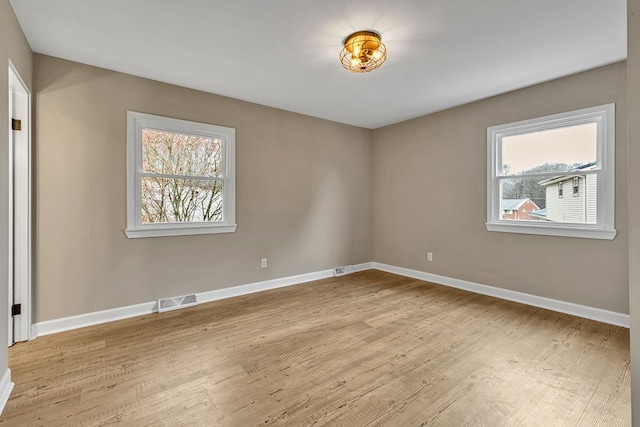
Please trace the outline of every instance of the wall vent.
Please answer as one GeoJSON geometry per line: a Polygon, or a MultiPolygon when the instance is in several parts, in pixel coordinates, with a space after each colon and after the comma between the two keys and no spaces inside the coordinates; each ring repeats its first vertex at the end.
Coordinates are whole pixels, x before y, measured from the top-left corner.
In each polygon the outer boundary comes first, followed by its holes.
{"type": "Polygon", "coordinates": [[[180,296],[163,299],[158,299],[158,312],[162,313],[163,312],[174,310],[187,307],[196,305],[198,304],[197,295],[193,294],[189,294],[191,295],[180,296]]]}
{"type": "Polygon", "coordinates": [[[349,266],[343,266],[335,268],[334,269],[334,277],[338,277],[353,273],[354,269],[352,265],[347,265],[349,266]]]}

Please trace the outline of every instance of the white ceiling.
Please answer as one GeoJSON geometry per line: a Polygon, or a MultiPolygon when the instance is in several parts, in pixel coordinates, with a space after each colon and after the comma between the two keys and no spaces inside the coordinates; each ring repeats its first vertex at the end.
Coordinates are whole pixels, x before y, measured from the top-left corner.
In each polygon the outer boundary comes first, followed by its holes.
{"type": "Polygon", "coordinates": [[[375,128],[625,59],[626,55],[626,0],[236,0],[10,0],[32,49],[36,52],[331,120],[367,128],[375,128]],[[388,58],[383,67],[369,74],[353,74],[341,68],[338,58],[342,40],[352,32],[367,29],[378,30],[387,46],[388,58]]]}

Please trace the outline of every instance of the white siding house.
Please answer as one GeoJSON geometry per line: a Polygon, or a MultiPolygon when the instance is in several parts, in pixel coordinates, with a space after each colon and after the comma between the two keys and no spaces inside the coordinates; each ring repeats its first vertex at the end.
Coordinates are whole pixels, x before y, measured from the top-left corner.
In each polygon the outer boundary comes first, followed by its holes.
{"type": "MultiPolygon", "coordinates": [[[[597,196],[597,177],[594,173],[585,175],[569,176],[559,176],[539,182],[546,187],[546,219],[550,221],[595,224],[597,220],[596,216],[597,196]]],[[[586,170],[593,169],[594,164],[586,164],[574,170],[586,170]]]]}

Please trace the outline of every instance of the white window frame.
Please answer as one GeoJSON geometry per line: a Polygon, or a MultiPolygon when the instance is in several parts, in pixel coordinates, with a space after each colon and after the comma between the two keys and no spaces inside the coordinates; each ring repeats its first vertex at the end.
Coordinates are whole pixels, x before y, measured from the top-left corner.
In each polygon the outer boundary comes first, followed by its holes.
{"type": "MultiPolygon", "coordinates": [[[[556,236],[613,240],[618,232],[614,229],[615,215],[615,103],[603,105],[491,127],[487,129],[488,160],[487,189],[487,220],[486,227],[488,231],[556,236]],[[501,167],[502,163],[501,150],[502,139],[506,137],[584,124],[597,123],[597,142],[596,169],[588,171],[597,175],[597,224],[556,223],[536,221],[515,221],[502,219],[500,214],[501,190],[501,180],[506,179],[514,179],[513,175],[502,175],[501,167]]],[[[584,171],[562,172],[562,175],[584,175],[584,171]]],[[[559,173],[541,173],[540,180],[559,173]]]]}
{"type": "MultiPolygon", "coordinates": [[[[125,233],[128,238],[135,238],[222,233],[235,232],[237,226],[235,222],[235,129],[231,128],[159,116],[137,112],[127,111],[127,226],[125,233]],[[223,174],[218,180],[223,181],[222,206],[222,221],[212,222],[169,223],[145,224],[141,222],[141,178],[147,175],[142,170],[142,129],[150,129],[175,133],[183,133],[215,138],[222,140],[223,174]]],[[[172,175],[171,178],[186,179],[193,179],[198,177],[172,175]]]]}

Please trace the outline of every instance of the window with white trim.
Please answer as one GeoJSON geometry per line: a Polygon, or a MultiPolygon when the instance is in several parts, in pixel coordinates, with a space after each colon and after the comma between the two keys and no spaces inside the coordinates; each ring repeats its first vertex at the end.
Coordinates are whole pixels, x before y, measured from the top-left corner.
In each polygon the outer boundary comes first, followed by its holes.
{"type": "Polygon", "coordinates": [[[128,126],[127,143],[127,224],[126,235],[131,238],[220,233],[234,232],[236,228],[235,217],[235,129],[231,128],[164,117],[129,111],[127,115],[128,126]]]}
{"type": "Polygon", "coordinates": [[[488,128],[487,230],[491,231],[601,239],[614,239],[616,234],[614,226],[615,202],[615,104],[599,106],[488,128]],[[509,218],[504,215],[502,207],[515,201],[529,199],[537,208],[522,218],[509,218]],[[563,185],[566,181],[571,187],[573,197],[563,197],[563,185]]]}

